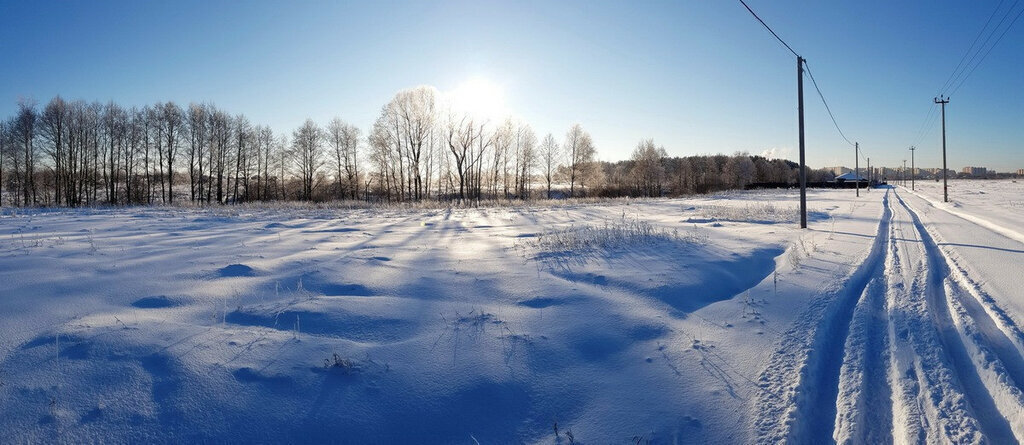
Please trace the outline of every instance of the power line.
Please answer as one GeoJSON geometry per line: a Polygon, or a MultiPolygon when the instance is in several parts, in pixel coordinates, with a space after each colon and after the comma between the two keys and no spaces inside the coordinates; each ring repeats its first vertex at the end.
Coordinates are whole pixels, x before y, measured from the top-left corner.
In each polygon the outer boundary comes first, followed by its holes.
{"type": "Polygon", "coordinates": [[[994,43],[988,49],[982,57],[967,74],[953,90],[950,94],[951,95],[957,92],[970,76],[981,64],[1012,27],[1024,12],[1024,8],[1022,8],[1010,23],[1003,31],[994,43]]]}
{"type": "Polygon", "coordinates": [[[741,3],[770,33],[796,57],[801,57],[768,25],[748,6],[744,0],[740,0],[741,3]]]}
{"type": "Polygon", "coordinates": [[[838,124],[836,120],[813,75],[806,60],[804,60],[804,66],[806,67],[808,75],[812,81],[812,82],[822,101],[835,127],[839,133],[842,138],[851,146],[856,145],[848,139],[842,131],[838,124]]]}
{"type": "Polygon", "coordinates": [[[989,43],[1002,26],[1011,15],[1021,0],[1016,0],[1005,12],[1000,20],[990,31],[985,39],[958,73],[955,69],[954,72],[955,76],[950,84],[942,89],[941,93],[946,94],[950,86],[957,85],[956,89],[959,89],[959,85],[962,85],[970,75],[980,64],[988,54],[1003,37],[1020,15],[1019,13],[1007,27],[1003,29],[1003,32],[992,46],[988,46],[989,43]],[[975,62],[987,46],[988,48],[984,55],[976,64],[975,62]],[[970,66],[970,71],[967,70],[970,66]]]}
{"type": "Polygon", "coordinates": [[[970,46],[960,60],[958,64],[940,89],[940,92],[944,92],[951,82],[954,77],[963,65],[967,58],[974,49],[978,41],[988,27],[992,20],[999,11],[1004,1],[1005,0],[1000,0],[996,7],[991,14],[985,24],[979,32],[970,46]]]}
{"type": "Polygon", "coordinates": [[[916,134],[913,145],[919,145],[925,136],[928,134],[938,115],[937,110],[939,108],[933,105],[929,109],[928,113],[922,122],[916,134]]]}

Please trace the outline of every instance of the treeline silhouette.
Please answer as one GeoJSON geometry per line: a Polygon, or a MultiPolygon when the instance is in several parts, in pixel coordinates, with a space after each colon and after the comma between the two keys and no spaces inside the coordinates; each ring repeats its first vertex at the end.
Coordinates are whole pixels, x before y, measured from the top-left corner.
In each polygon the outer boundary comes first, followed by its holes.
{"type": "MultiPolygon", "coordinates": [[[[560,142],[550,133],[539,140],[529,124],[513,119],[494,121],[457,108],[434,88],[424,86],[401,91],[384,107],[367,133],[337,117],[324,125],[308,120],[289,134],[277,133],[268,126],[252,124],[243,114],[233,115],[211,104],[192,103],[184,107],[171,102],[135,107],[54,97],[44,105],[22,100],[14,115],[0,121],[0,205],[35,206],[130,205],[186,201],[207,204],[286,200],[312,201],[353,200],[398,202],[431,200],[465,202],[484,199],[519,200],[570,197],[674,196],[744,188],[753,183],[795,184],[799,167],[793,162],[745,154],[671,157],[651,140],[641,140],[628,161],[608,162],[597,160],[593,139],[579,123],[570,127],[560,142]]],[[[831,179],[830,172],[809,170],[809,182],[831,179]]]]}

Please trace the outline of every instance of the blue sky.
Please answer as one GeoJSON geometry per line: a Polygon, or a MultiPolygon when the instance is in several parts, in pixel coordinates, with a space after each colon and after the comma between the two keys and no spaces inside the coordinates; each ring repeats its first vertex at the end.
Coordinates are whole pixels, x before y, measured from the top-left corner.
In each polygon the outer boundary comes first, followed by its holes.
{"type": "MultiPolygon", "coordinates": [[[[400,89],[426,84],[450,91],[468,79],[483,78],[502,87],[509,111],[530,123],[540,136],[551,131],[560,139],[571,124],[579,121],[593,136],[602,160],[625,159],[641,138],[652,138],[674,155],[769,151],[796,160],[796,61],[737,1],[701,0],[617,2],[569,1],[464,2],[386,1],[347,2],[217,1],[42,2],[1,0],[0,11],[0,116],[13,115],[19,96],[45,102],[53,96],[141,105],[159,101],[208,102],[288,133],[308,117],[324,124],[335,115],[367,130],[384,104],[400,89]]],[[[910,155],[906,147],[918,141],[917,166],[941,165],[939,124],[919,138],[931,102],[999,1],[841,1],[750,0],[749,4],[807,60],[846,136],[858,142],[875,165],[897,165],[910,155]]],[[[979,165],[1005,171],[1024,168],[1024,93],[1021,88],[1024,77],[1024,18],[1013,27],[946,107],[950,168],[979,165]]],[[[853,165],[853,149],[838,135],[808,80],[805,85],[808,164],[812,166],[853,165]]]]}

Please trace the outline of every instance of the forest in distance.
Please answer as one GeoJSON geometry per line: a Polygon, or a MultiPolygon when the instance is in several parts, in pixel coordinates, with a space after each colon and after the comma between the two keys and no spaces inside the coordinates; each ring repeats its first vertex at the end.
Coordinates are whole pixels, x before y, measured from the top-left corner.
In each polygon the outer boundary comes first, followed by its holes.
{"type": "MultiPolygon", "coordinates": [[[[651,139],[640,140],[629,159],[615,162],[598,161],[596,143],[581,124],[572,125],[561,139],[550,133],[539,139],[528,123],[511,118],[497,119],[451,105],[434,87],[423,86],[400,91],[381,109],[379,117],[367,132],[336,117],[324,125],[310,119],[287,135],[249,121],[243,114],[232,114],[209,103],[194,103],[184,106],[171,102],[135,107],[54,97],[43,106],[31,100],[20,100],[16,114],[0,121],[0,205],[48,206],[170,204],[183,201],[204,204],[290,200],[301,201],[360,200],[385,202],[549,199],[560,197],[642,197],[675,196],[742,188],[752,183],[796,183],[800,166],[794,162],[744,153],[673,157],[651,139]]],[[[808,182],[830,180],[831,171],[808,169],[808,182]]]]}

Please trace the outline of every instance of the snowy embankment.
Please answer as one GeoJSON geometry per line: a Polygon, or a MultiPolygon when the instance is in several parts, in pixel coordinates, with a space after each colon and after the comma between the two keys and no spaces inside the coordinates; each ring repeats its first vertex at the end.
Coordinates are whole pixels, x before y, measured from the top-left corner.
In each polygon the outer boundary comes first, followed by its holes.
{"type": "Polygon", "coordinates": [[[949,202],[943,202],[943,183],[939,181],[917,181],[912,193],[928,201],[931,206],[941,209],[1016,241],[1024,243],[1024,218],[1020,218],[1024,211],[1024,180],[951,180],[948,185],[949,202]]]}
{"type": "MultiPolygon", "coordinates": [[[[807,423],[808,415],[857,417],[857,408],[841,408],[852,374],[839,368],[865,359],[841,355],[846,336],[831,339],[825,332],[858,332],[873,323],[853,308],[868,305],[881,312],[877,298],[858,302],[857,294],[876,292],[880,217],[888,212],[881,189],[857,198],[847,191],[812,191],[810,231],[796,229],[795,192],[765,191],[676,200],[625,201],[572,206],[437,210],[243,210],[134,209],[3,212],[0,227],[0,399],[0,428],[13,442],[274,441],[469,443],[743,442],[833,431],[807,423]],[[807,353],[821,346],[841,349],[818,356],[807,353]],[[813,388],[835,387],[817,396],[813,388]]],[[[881,354],[880,339],[868,339],[868,354],[881,354]]],[[[877,404],[878,394],[857,398],[877,404]]]]}

